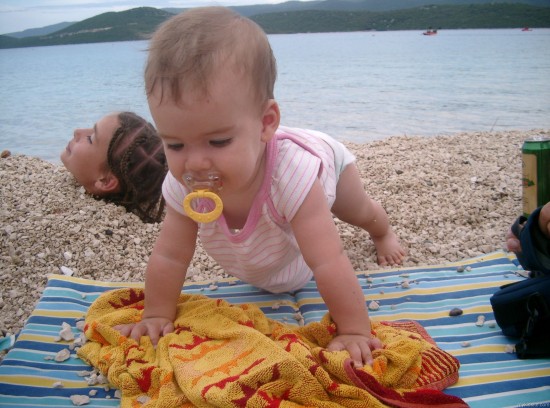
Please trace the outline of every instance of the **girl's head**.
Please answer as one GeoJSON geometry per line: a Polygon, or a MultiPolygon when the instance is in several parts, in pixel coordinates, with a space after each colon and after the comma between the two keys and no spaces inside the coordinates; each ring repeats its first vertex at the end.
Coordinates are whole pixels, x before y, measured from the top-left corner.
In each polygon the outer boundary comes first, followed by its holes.
{"type": "Polygon", "coordinates": [[[246,80],[248,90],[256,105],[260,111],[266,101],[274,98],[274,86],[276,78],[276,62],[266,34],[255,22],[223,7],[206,7],[190,9],[171,18],[157,30],[151,40],[148,59],[145,71],[145,82],[147,94],[161,95],[160,99],[178,103],[190,93],[199,98],[208,96],[212,82],[220,73],[229,71],[240,79],[246,80]]]}
{"type": "Polygon", "coordinates": [[[80,184],[91,194],[123,206],[129,211],[136,213],[145,222],[160,222],[164,206],[161,189],[167,166],[161,140],[153,126],[140,116],[130,112],[108,114],[98,121],[92,129],[75,129],[74,136],[60,156],[62,162],[80,184]]]}

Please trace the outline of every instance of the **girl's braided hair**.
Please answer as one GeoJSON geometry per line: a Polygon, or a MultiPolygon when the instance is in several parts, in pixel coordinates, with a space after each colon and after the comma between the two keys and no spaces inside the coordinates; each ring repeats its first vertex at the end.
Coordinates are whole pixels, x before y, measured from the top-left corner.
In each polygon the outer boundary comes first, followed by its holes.
{"type": "Polygon", "coordinates": [[[130,112],[124,112],[117,114],[120,125],[115,131],[108,148],[107,157],[108,166],[119,181],[119,192],[104,198],[116,204],[124,206],[128,211],[136,214],[144,222],[159,222],[162,218],[165,204],[162,194],[162,184],[168,169],[162,143],[153,125],[134,113],[130,112]]]}

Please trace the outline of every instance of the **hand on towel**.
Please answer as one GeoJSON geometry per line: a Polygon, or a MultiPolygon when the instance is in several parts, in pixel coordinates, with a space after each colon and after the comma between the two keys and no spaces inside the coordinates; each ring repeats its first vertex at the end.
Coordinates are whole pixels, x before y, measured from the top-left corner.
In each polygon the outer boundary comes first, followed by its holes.
{"type": "Polygon", "coordinates": [[[327,351],[338,351],[347,350],[349,353],[355,368],[362,368],[365,364],[372,365],[373,361],[372,355],[372,351],[383,348],[382,342],[377,337],[369,337],[362,335],[345,334],[336,336],[327,347],[327,351]]]}
{"type": "Polygon", "coordinates": [[[161,317],[153,317],[149,318],[145,318],[138,323],[120,325],[114,326],[114,329],[120,332],[123,336],[132,338],[139,343],[142,336],[149,336],[153,345],[156,346],[160,338],[165,335],[174,331],[173,321],[169,319],[161,317]]]}

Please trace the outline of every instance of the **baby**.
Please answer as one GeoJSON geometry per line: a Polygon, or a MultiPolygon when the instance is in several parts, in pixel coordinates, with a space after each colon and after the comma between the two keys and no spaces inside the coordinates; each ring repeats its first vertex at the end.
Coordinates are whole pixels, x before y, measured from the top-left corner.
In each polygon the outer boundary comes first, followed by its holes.
{"type": "Polygon", "coordinates": [[[319,132],[279,126],[280,112],[273,91],[276,75],[276,63],[266,35],[254,22],[222,7],[193,8],[172,18],[159,28],[152,38],[145,73],[145,82],[150,110],[164,145],[169,171],[162,188],[167,204],[167,215],[147,266],[145,286],[145,307],[141,321],[134,325],[117,326],[121,333],[137,340],[147,334],[155,345],[161,336],[173,331],[176,303],[195,249],[197,234],[206,251],[230,274],[258,287],[276,293],[299,290],[313,277],[337,327],[337,334],[328,346],[328,351],[347,350],[357,367],[372,362],[371,351],[382,346],[371,330],[364,295],[340,239],[332,215],[368,231],[376,246],[379,264],[400,264],[406,253],[391,230],[386,212],[365,193],[353,156],[342,144],[319,132]],[[219,200],[215,204],[203,192],[190,202],[185,198],[197,189],[209,189],[210,197],[219,200]],[[214,213],[222,213],[215,221],[214,213]]]}

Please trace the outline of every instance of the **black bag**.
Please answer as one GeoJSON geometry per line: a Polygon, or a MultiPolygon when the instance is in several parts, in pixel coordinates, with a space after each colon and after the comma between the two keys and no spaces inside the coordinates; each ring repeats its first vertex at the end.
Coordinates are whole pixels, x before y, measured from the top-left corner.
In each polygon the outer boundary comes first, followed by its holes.
{"type": "Polygon", "coordinates": [[[550,275],[533,278],[503,286],[490,299],[496,321],[506,336],[521,338],[514,348],[519,359],[550,357],[550,275]]]}

